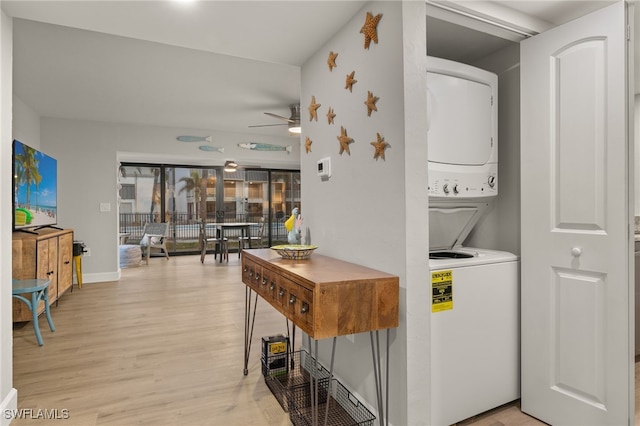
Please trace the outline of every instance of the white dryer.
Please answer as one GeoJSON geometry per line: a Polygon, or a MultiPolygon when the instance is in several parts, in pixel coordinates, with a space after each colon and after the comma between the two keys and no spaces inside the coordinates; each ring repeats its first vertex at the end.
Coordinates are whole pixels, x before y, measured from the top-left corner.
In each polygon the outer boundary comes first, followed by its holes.
{"type": "Polygon", "coordinates": [[[493,197],[498,194],[498,79],[496,74],[471,66],[439,58],[427,57],[428,164],[429,196],[449,199],[493,197]]]}
{"type": "Polygon", "coordinates": [[[517,256],[507,252],[460,246],[486,208],[488,203],[459,201],[455,203],[433,203],[430,209],[430,240],[432,244],[429,262],[432,277],[431,326],[431,391],[432,399],[431,424],[437,426],[450,425],[519,398],[520,394],[519,305],[519,264],[517,256]]]}

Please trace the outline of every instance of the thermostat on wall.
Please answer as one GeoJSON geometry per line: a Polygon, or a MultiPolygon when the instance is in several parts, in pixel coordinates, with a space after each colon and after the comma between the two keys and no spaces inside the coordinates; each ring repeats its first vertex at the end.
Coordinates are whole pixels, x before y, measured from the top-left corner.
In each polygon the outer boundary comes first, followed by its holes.
{"type": "Polygon", "coordinates": [[[331,177],[331,164],[330,157],[328,157],[318,160],[317,165],[317,173],[321,178],[322,180],[326,180],[331,177]]]}

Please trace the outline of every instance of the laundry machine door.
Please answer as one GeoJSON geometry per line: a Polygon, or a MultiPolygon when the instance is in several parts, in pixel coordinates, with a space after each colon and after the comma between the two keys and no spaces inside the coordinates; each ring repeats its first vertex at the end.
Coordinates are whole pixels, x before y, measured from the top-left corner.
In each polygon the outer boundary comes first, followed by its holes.
{"type": "Polygon", "coordinates": [[[493,120],[494,116],[494,111],[492,107],[492,88],[487,84],[454,76],[431,72],[427,73],[429,126],[428,137],[429,162],[462,165],[483,165],[489,162],[492,157],[493,120]]]}

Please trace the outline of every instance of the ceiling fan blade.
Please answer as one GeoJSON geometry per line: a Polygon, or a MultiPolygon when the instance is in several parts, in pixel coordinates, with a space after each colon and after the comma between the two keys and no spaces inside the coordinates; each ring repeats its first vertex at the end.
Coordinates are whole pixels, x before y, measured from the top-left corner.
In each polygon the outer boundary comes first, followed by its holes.
{"type": "Polygon", "coordinates": [[[289,118],[286,118],[286,117],[271,113],[267,112],[264,112],[264,114],[268,115],[275,118],[289,122],[293,122],[294,121],[289,118]]]}
{"type": "Polygon", "coordinates": [[[274,124],[256,125],[249,125],[248,127],[262,127],[279,126],[285,126],[289,124],[283,123],[281,124],[274,124]]]}

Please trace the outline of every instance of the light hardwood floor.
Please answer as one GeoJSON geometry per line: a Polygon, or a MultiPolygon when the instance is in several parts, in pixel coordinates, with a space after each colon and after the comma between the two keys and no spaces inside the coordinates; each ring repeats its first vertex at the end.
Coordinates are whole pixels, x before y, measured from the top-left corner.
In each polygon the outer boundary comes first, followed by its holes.
{"type": "MultiPolygon", "coordinates": [[[[244,306],[244,286],[241,282],[239,259],[232,254],[228,263],[216,263],[211,255],[201,264],[198,256],[173,257],[168,261],[163,258],[152,258],[149,265],[123,270],[121,281],[86,285],[63,296],[52,310],[56,331],[52,334],[43,315],[39,321],[45,344],[38,348],[31,323],[14,328],[14,386],[18,391],[19,409],[56,410],[62,415],[68,410],[69,419],[54,424],[86,426],[99,425],[290,425],[289,419],[266,386],[261,372],[260,355],[261,337],[286,332],[285,319],[264,301],[258,305],[248,376],[243,376],[244,306]]],[[[544,424],[520,412],[515,403],[463,422],[464,426],[531,426],[544,424]]],[[[41,419],[15,419],[12,425],[52,424],[41,419]]]]}

